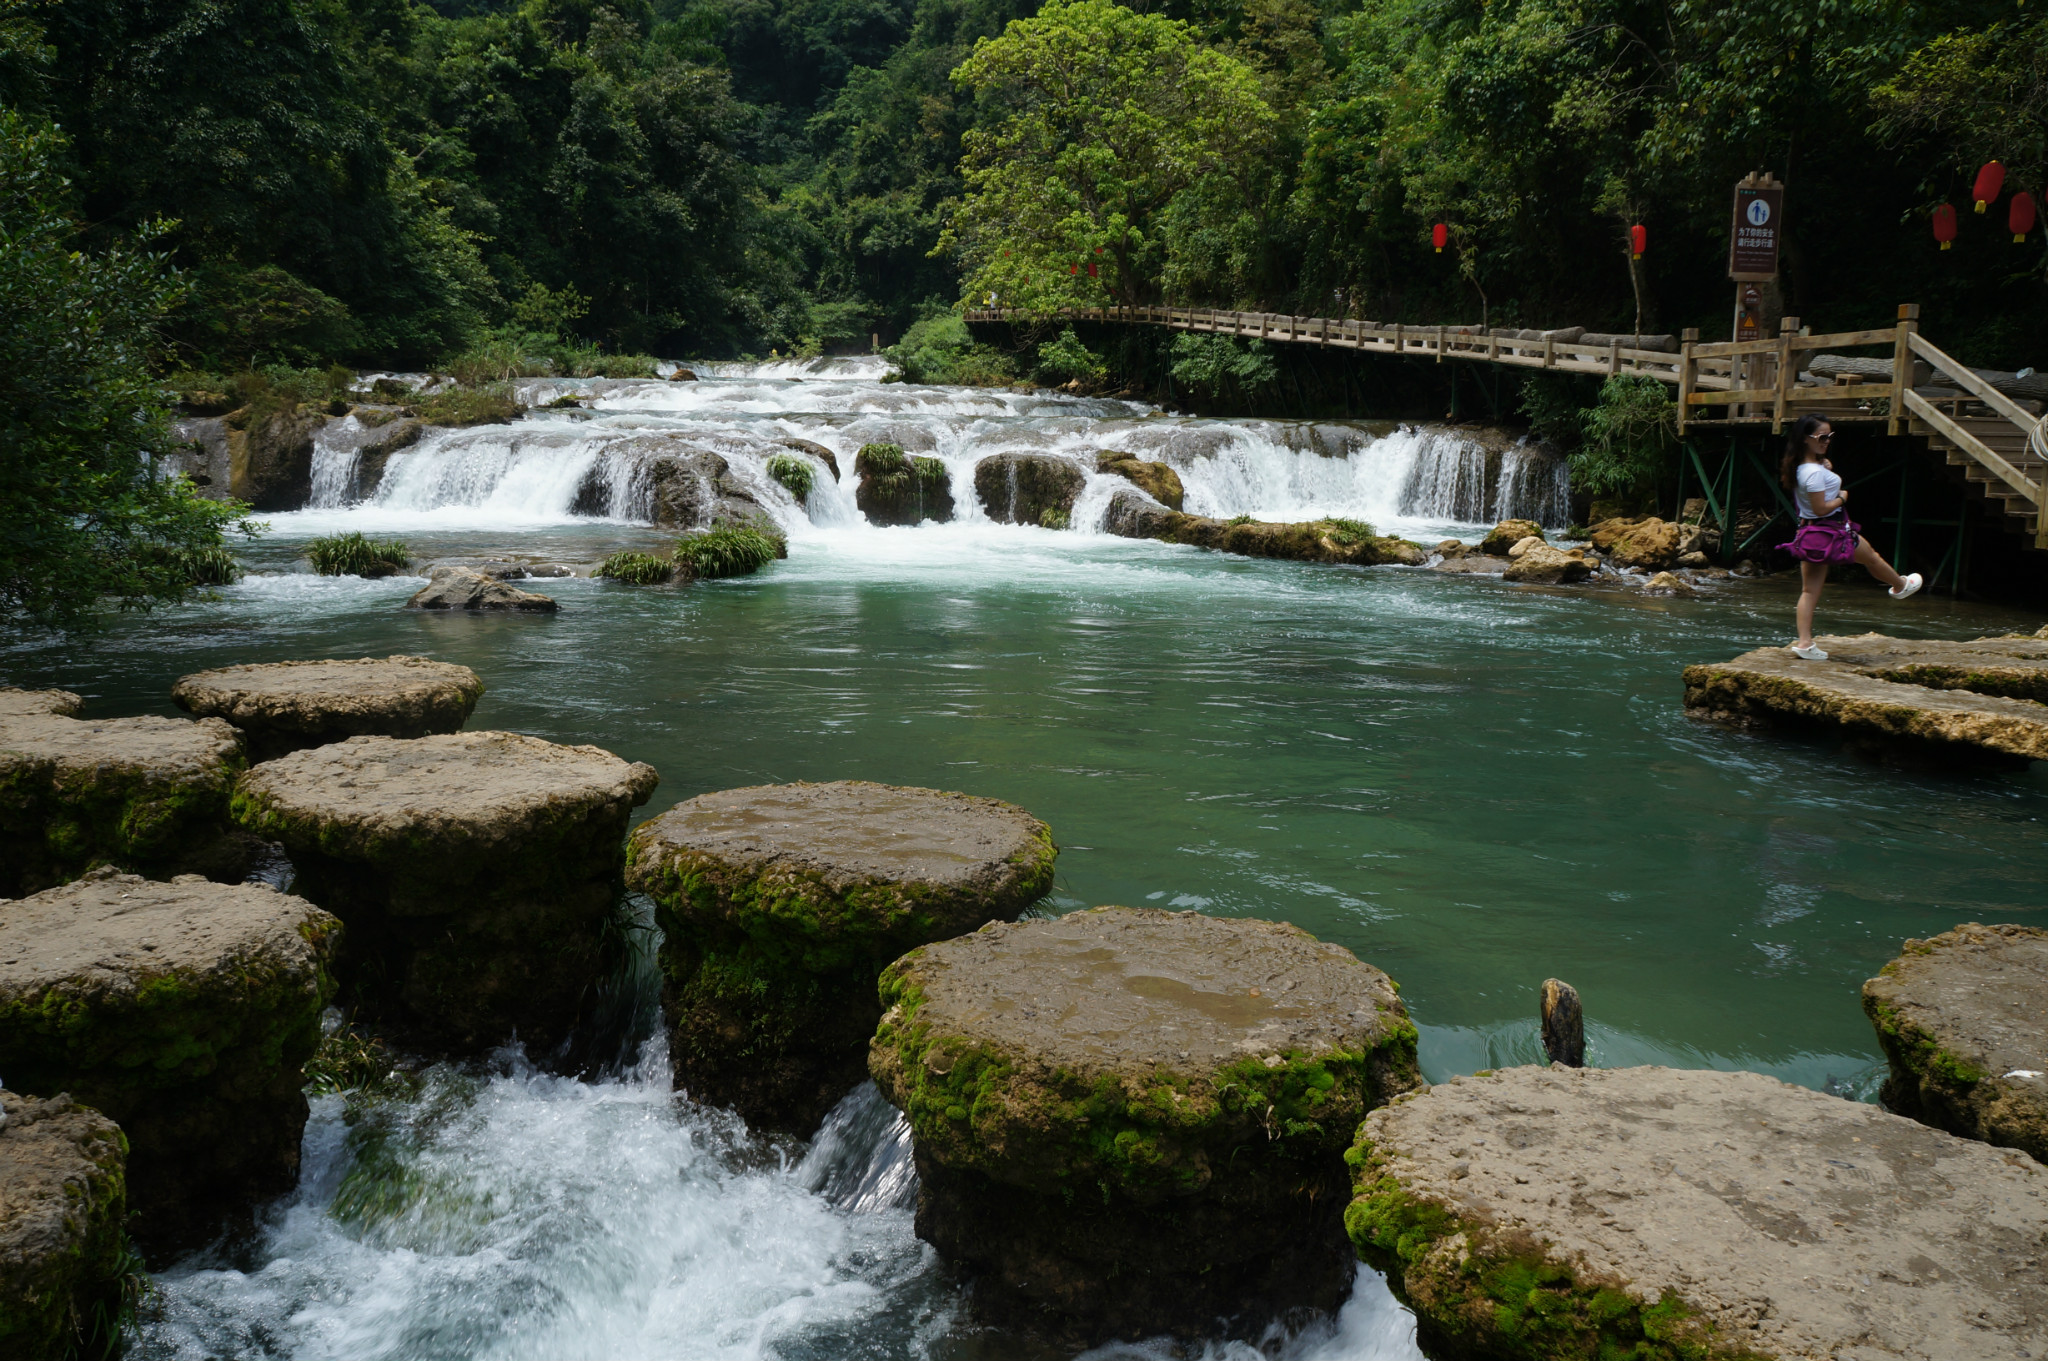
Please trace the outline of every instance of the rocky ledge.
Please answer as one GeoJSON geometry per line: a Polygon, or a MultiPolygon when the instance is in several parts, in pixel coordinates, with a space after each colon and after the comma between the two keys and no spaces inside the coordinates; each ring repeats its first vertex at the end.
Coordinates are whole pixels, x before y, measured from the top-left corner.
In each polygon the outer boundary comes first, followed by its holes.
{"type": "Polygon", "coordinates": [[[907,949],[1016,915],[1050,890],[1056,852],[1046,825],[1014,805],[964,794],[859,782],[759,786],[701,795],[640,826],[631,841],[629,883],[655,900],[665,934],[661,957],[666,1015],[678,1081],[700,1099],[732,1106],[757,1125],[806,1134],[866,1073],[868,1043],[882,1012],[875,985],[881,970],[907,949]]]}
{"type": "Polygon", "coordinates": [[[367,735],[407,738],[459,731],[483,693],[482,680],[468,667],[401,655],[378,659],[299,661],[234,666],[187,675],[170,692],[177,705],[196,716],[222,718],[242,732],[252,760],[262,761],[294,751],[367,735]]]}
{"type": "Polygon", "coordinates": [[[1414,1030],[1390,980],[1346,951],[1284,924],[1108,906],[1055,919],[995,925],[909,953],[882,976],[886,1012],[870,1049],[871,1074],[911,1125],[920,1180],[916,1232],[974,1281],[974,1309],[987,1320],[1040,1332],[1071,1345],[1212,1327],[1220,1316],[1260,1325],[1290,1306],[1334,1307],[1352,1271],[1339,1220],[1345,1183],[1342,1154],[1365,1112],[1418,1085],[1414,1030]]]}
{"type": "Polygon", "coordinates": [[[1084,472],[1072,460],[1052,455],[1010,452],[979,460],[974,467],[973,483],[977,497],[988,517],[996,522],[1058,528],[1067,527],[1075,501],[1087,483],[1084,472]]]}
{"type": "Polygon", "coordinates": [[[0,897],[29,893],[73,878],[95,864],[109,863],[159,876],[190,871],[230,881],[242,877],[251,847],[227,818],[229,790],[245,759],[236,731],[220,719],[185,720],[152,716],[83,720],[64,715],[76,711],[76,697],[63,692],[10,691],[0,710],[0,897]]]}
{"type": "Polygon", "coordinates": [[[125,1205],[125,1140],[113,1122],[62,1095],[41,1099],[0,1091],[0,1353],[15,1361],[59,1361],[71,1357],[118,1354],[120,1339],[104,1326],[118,1316],[125,1205]]]}
{"type": "Polygon", "coordinates": [[[1925,940],[1907,940],[1901,955],[1863,985],[1863,1002],[1891,1068],[1882,1096],[1889,1109],[1952,1133],[2023,1151],[2048,1164],[2048,929],[2009,924],[1988,926],[1970,923],[1925,940]]]}
{"type": "Polygon", "coordinates": [[[551,613],[559,608],[556,601],[545,595],[520,589],[485,573],[462,567],[441,566],[434,568],[428,584],[407,600],[404,608],[440,611],[551,613]]]}
{"type": "Polygon", "coordinates": [[[1125,537],[1148,538],[1247,556],[1362,566],[1393,564],[1420,565],[1429,560],[1421,547],[1398,538],[1377,535],[1368,525],[1342,519],[1294,523],[1270,523],[1251,520],[1221,520],[1172,511],[1136,488],[1123,488],[1112,495],[1105,520],[1107,532],[1125,537]]]}
{"type": "Polygon", "coordinates": [[[232,809],[245,828],[284,845],[298,872],[296,890],[346,922],[342,981],[366,1016],[440,1046],[475,1051],[518,1035],[538,1058],[567,1037],[611,963],[628,821],[659,781],[653,769],[591,746],[564,746],[517,734],[483,731],[416,738],[361,737],[288,755],[250,769],[237,788],[232,809]]]}
{"type": "Polygon", "coordinates": [[[1696,717],[1745,724],[1777,722],[1837,728],[1861,739],[1910,744],[1937,756],[2048,759],[2048,709],[2030,699],[2008,697],[2048,685],[2048,641],[2026,638],[1978,640],[1972,643],[1911,642],[1874,635],[1817,638],[1816,642],[1830,654],[1827,661],[1804,661],[1783,647],[1761,648],[1724,663],[1689,666],[1684,673],[1686,711],[1696,717]]]}
{"type": "Polygon", "coordinates": [[[1367,1116],[1352,1154],[1356,1194],[1345,1220],[1360,1253],[1416,1312],[1422,1342],[1431,1355],[1498,1358],[1625,1356],[1756,1360],[1867,1357],[2006,1357],[2048,1348],[2048,1170],[2019,1154],[1960,1139],[1877,1109],[1749,1073],[1643,1068],[1609,1069],[1518,1068],[1456,1079],[1367,1116]]]}
{"type": "Polygon", "coordinates": [[[47,1096],[67,1092],[119,1123],[131,1143],[128,1179],[133,1229],[146,1245],[172,1247],[206,1241],[223,1216],[289,1189],[295,1181],[307,1108],[301,1068],[318,1043],[320,1014],[332,991],[329,969],[339,922],[309,903],[262,886],[213,884],[191,875],[167,883],[101,870],[71,884],[0,905],[0,1069],[11,1089],[47,1096]]]}

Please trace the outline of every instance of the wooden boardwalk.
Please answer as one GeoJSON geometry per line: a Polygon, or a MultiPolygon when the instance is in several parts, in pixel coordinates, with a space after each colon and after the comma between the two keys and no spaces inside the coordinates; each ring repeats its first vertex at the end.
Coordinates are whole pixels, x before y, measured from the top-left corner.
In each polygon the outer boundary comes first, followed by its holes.
{"type": "MultiPolygon", "coordinates": [[[[1470,362],[1598,376],[1639,375],[1675,386],[1680,435],[1696,428],[1780,430],[1812,411],[1836,423],[1883,423],[1890,433],[1920,435],[2041,549],[2048,549],[2048,418],[2023,406],[1918,333],[1918,305],[1906,304],[1891,328],[1819,335],[1802,334],[1798,318],[1786,318],[1778,338],[1745,342],[1699,342],[1696,330],[1638,345],[1639,337],[1601,336],[1589,344],[1580,328],[1542,332],[1446,325],[1414,326],[1348,319],[1182,307],[1067,308],[1054,315],[1067,319],[1141,325],[1428,360],[1470,362]],[[1888,353],[1858,361],[1839,352],[1875,349],[1888,353]],[[1848,361],[1826,365],[1821,356],[1848,361]]],[[[966,311],[966,321],[1031,324],[1046,316],[1000,307],[966,311]]]]}

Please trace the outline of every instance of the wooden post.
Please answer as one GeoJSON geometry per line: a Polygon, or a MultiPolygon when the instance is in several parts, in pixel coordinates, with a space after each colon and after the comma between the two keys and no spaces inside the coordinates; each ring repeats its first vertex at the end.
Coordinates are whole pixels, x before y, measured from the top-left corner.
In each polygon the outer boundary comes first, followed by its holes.
{"type": "Polygon", "coordinates": [[[1550,1062],[1576,1068],[1584,1067],[1585,1049],[1583,1009],[1578,994],[1570,985],[1554,978],[1544,980],[1541,992],[1541,1030],[1544,1047],[1550,1062]]]}
{"type": "Polygon", "coordinates": [[[1543,367],[1547,369],[1555,366],[1555,339],[1554,334],[1546,333],[1543,338],[1543,367]]]}
{"type": "Polygon", "coordinates": [[[1490,362],[1498,363],[1499,337],[1490,333],[1493,328],[1489,327],[1488,344],[1488,358],[1490,362]]]}
{"type": "Polygon", "coordinates": [[[1782,433],[1782,426],[1787,417],[1790,398],[1796,384],[1798,364],[1791,343],[1799,331],[1800,319],[1795,316],[1782,317],[1777,356],[1776,390],[1773,410],[1772,429],[1773,435],[1782,433]]]}
{"type": "Polygon", "coordinates": [[[1919,304],[1901,304],[1897,310],[1897,332],[1893,359],[1891,392],[1888,401],[1888,435],[1900,434],[1905,414],[1905,393],[1911,388],[1914,359],[1909,338],[1918,328],[1919,304]]]}
{"type": "Polygon", "coordinates": [[[1440,363],[1444,362],[1448,331],[1447,326],[1440,324],[1437,329],[1436,346],[1437,351],[1436,362],[1440,363]]]}
{"type": "Polygon", "coordinates": [[[1405,323],[1397,323],[1396,330],[1396,354],[1405,353],[1405,323]]]}
{"type": "Polygon", "coordinates": [[[1693,345],[1699,340],[1699,328],[1685,328],[1683,332],[1678,372],[1678,397],[1677,426],[1678,432],[1682,437],[1686,428],[1690,406],[1689,399],[1695,387],[1695,363],[1692,352],[1693,345]]]}
{"type": "Polygon", "coordinates": [[[1620,360],[1619,355],[1620,341],[1617,337],[1609,341],[1610,349],[1608,370],[1610,376],[1618,375],[1620,371],[1620,360]]]}

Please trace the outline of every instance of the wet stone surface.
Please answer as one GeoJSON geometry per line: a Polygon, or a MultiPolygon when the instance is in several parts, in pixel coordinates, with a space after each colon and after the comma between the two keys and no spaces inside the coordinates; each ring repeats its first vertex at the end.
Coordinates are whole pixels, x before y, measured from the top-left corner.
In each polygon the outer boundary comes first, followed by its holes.
{"type": "Polygon", "coordinates": [[[1970,923],[1925,940],[1907,940],[1901,955],[1863,986],[1863,1002],[1891,1068],[1881,1096],[1889,1109],[1958,1135],[2024,1151],[2048,1164],[2048,930],[2012,924],[1984,925],[1970,923]]]}
{"type": "Polygon", "coordinates": [[[318,1042],[320,1013],[332,989],[328,973],[339,922],[310,903],[262,886],[213,884],[194,876],[163,883],[101,869],[74,883],[0,905],[0,1070],[10,1088],[43,1097],[67,1092],[119,1123],[132,1144],[128,1172],[131,1226],[147,1248],[190,1246],[208,1239],[223,1219],[293,1185],[307,1110],[300,1069],[318,1042]]]}
{"type": "Polygon", "coordinates": [[[1342,1154],[1365,1112],[1418,1086],[1414,1030],[1389,978],[1346,951],[1284,924],[1115,907],[990,927],[911,952],[883,975],[886,1011],[871,1048],[872,1076],[911,1123],[920,1177],[917,1232],[974,1282],[980,1316],[1075,1345],[1168,1332],[1211,1331],[1219,1317],[1259,1324],[1292,1306],[1332,1307],[1348,1284],[1352,1265],[1339,1220],[1345,1182],[1342,1154]]]}
{"type": "Polygon", "coordinates": [[[8,1090],[0,1093],[0,1274],[0,1353],[15,1361],[59,1361],[109,1339],[80,1332],[95,1313],[110,1318],[117,1312],[125,1198],[123,1137],[112,1121],[62,1095],[43,1100],[8,1090]]]}
{"type": "Polygon", "coordinates": [[[656,902],[663,928],[664,1005],[679,1082],[701,1100],[733,1106],[755,1124],[806,1134],[865,1074],[868,1042],[881,1013],[875,978],[890,961],[914,946],[1014,917],[1051,888],[1055,852],[1047,826],[1013,804],[957,793],[852,781],[763,786],[716,792],[685,801],[634,831],[629,881],[656,902]]]}
{"type": "Polygon", "coordinates": [[[518,1036],[538,1060],[559,1046],[592,1004],[615,950],[626,823],[659,782],[653,769],[590,746],[568,746],[487,730],[408,739],[361,737],[284,756],[250,770],[237,789],[234,813],[246,828],[283,844],[297,870],[296,889],[347,923],[341,967],[344,987],[366,1015],[432,1046],[469,1052],[518,1036]]]}
{"type": "Polygon", "coordinates": [[[384,658],[312,660],[226,667],[185,676],[172,689],[172,700],[194,716],[223,718],[243,733],[251,761],[263,761],[294,751],[368,735],[408,738],[459,731],[481,696],[484,684],[471,668],[401,654],[384,658]]]}
{"type": "Polygon", "coordinates": [[[1353,1242],[1417,1313],[1424,1347],[1431,1355],[1489,1357],[1632,1355],[1768,1358],[2043,1356],[2048,1340],[2048,1170],[2019,1153],[1961,1139],[1875,1108],[1753,1074],[1649,1067],[1613,1070],[1527,1067],[1454,1079],[1368,1116],[1353,1152],[1356,1196],[1345,1217],[1353,1242]]]}

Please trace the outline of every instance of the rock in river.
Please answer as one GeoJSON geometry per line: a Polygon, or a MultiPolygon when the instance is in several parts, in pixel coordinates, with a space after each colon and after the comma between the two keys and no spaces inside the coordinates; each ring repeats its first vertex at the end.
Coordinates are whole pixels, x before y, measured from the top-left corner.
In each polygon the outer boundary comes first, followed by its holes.
{"type": "Polygon", "coordinates": [[[245,758],[235,730],[219,719],[186,720],[151,716],[84,720],[64,715],[76,711],[76,697],[62,692],[9,691],[0,703],[0,896],[17,896],[72,879],[95,864],[110,863],[161,877],[188,871],[237,880],[245,871],[250,842],[235,832],[227,816],[230,787],[245,758]]]}
{"type": "Polygon", "coordinates": [[[993,919],[1012,919],[1051,888],[1055,851],[1047,826],[1014,805],[958,793],[857,782],[760,786],[701,795],[640,826],[631,840],[629,882],[656,902],[663,927],[664,1008],[679,1082],[700,1099],[735,1107],[752,1123],[806,1134],[866,1073],[867,1046],[881,1013],[875,979],[889,962],[916,945],[969,931],[993,919]]]}
{"type": "Polygon", "coordinates": [[[1511,560],[1504,573],[1505,580],[1528,583],[1552,584],[1576,582],[1585,579],[1593,567],[1578,550],[1563,551],[1540,541],[1532,542],[1511,560]]]}
{"type": "Polygon", "coordinates": [[[119,1340],[94,1332],[95,1318],[113,1319],[119,1310],[125,1205],[125,1140],[112,1121],[62,1095],[43,1100],[9,1091],[0,1093],[0,1276],[0,1353],[14,1361],[60,1361],[71,1357],[114,1353],[119,1340]]]}
{"type": "Polygon", "coordinates": [[[1352,1273],[1339,1219],[1345,1191],[1344,1151],[1365,1112],[1417,1086],[1416,1033],[1389,979],[1345,950],[1286,924],[1107,906],[1054,919],[995,925],[914,951],[892,965],[881,980],[888,1008],[871,1046],[871,1074],[911,1124],[920,1182],[916,1232],[974,1281],[974,1309],[988,1321],[1033,1329],[1072,1345],[1172,1332],[1209,1332],[1226,1315],[1262,1322],[1292,1306],[1334,1307],[1352,1273]]]}
{"type": "Polygon", "coordinates": [[[1104,451],[1097,455],[1096,472],[1123,477],[1169,510],[1179,512],[1184,508],[1184,486],[1176,471],[1166,463],[1141,460],[1136,455],[1118,451],[1104,451]]]}
{"type": "Polygon", "coordinates": [[[1075,502],[1085,485],[1085,473],[1070,460],[1052,455],[1010,452],[977,461],[973,477],[975,493],[988,517],[996,522],[1057,528],[1066,526],[1075,502]]]}
{"type": "Polygon", "coordinates": [[[1535,521],[1524,519],[1509,519],[1498,523],[1483,539],[1478,547],[1478,551],[1489,556],[1507,556],[1512,548],[1525,538],[1534,537],[1540,541],[1544,539],[1543,530],[1535,521]]]}
{"type": "Polygon", "coordinates": [[[566,1038],[613,960],[627,820],[659,782],[653,769],[591,746],[564,746],[517,734],[483,731],[405,739],[364,737],[293,753],[250,769],[235,792],[234,811],[245,827],[284,844],[298,872],[295,889],[347,923],[341,977],[363,1014],[437,1045],[472,1051],[518,1036],[538,1058],[566,1038]]]}
{"type": "Polygon", "coordinates": [[[483,692],[482,680],[468,667],[400,654],[385,658],[340,659],[239,665],[187,675],[172,688],[172,699],[190,714],[225,719],[243,733],[252,760],[259,761],[365,734],[409,738],[460,730],[483,692]]]}
{"type": "Polygon", "coordinates": [[[428,585],[408,599],[405,609],[541,613],[554,612],[559,607],[551,597],[517,588],[486,574],[466,568],[443,566],[434,569],[428,585]]]}
{"type": "Polygon", "coordinates": [[[193,875],[165,883],[102,869],[74,883],[0,905],[0,1071],[10,1089],[48,1097],[65,1091],[120,1124],[131,1144],[127,1181],[133,1228],[146,1245],[169,1247],[204,1242],[223,1216],[293,1186],[307,1111],[301,1068],[319,1040],[319,1018],[332,990],[329,968],[338,922],[312,904],[263,886],[211,884],[193,875]]]}
{"type": "Polygon", "coordinates": [[[1921,1358],[1938,1361],[2045,1354],[2048,1333],[2048,1169],[2018,1153],[1960,1139],[1875,1108],[1751,1073],[1639,1068],[1609,1070],[1524,1067],[1457,1078],[1367,1116],[1352,1154],[1356,1196],[1345,1216],[1354,1243],[1416,1313],[1425,1350],[1440,1357],[1655,1357],[1715,1359],[1921,1358]]]}
{"type": "Polygon", "coordinates": [[[871,523],[879,526],[916,525],[926,520],[944,523],[953,519],[954,506],[947,469],[937,458],[908,456],[900,444],[872,442],[861,446],[852,465],[856,480],[855,505],[871,523]]]}
{"type": "Polygon", "coordinates": [[[1655,571],[1673,566],[1680,554],[1683,535],[1680,526],[1653,516],[1636,518],[1611,518],[1590,526],[1590,540],[1594,548],[1620,566],[1635,566],[1655,571]]]}
{"type": "Polygon", "coordinates": [[[1171,511],[1135,488],[1121,488],[1112,495],[1103,523],[1107,532],[1124,537],[1150,538],[1248,556],[1361,566],[1393,564],[1422,565],[1429,557],[1419,546],[1399,538],[1377,535],[1371,526],[1356,521],[1335,519],[1297,523],[1263,522],[1246,519],[1223,520],[1171,511]]]}
{"type": "Polygon", "coordinates": [[[1882,1095],[1889,1109],[1958,1135],[2024,1151],[2048,1164],[2048,929],[2011,924],[1988,926],[1970,923],[1925,940],[1907,940],[1901,955],[1863,985],[1863,1003],[1891,1067],[1882,1095]]]}

